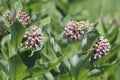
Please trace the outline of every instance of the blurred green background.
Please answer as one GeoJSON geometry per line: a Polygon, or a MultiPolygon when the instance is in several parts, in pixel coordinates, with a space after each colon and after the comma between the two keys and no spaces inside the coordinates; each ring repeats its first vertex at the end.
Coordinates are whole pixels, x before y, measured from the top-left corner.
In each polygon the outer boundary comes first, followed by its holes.
{"type": "MultiPolygon", "coordinates": [[[[107,38],[111,44],[112,47],[110,52],[104,59],[105,62],[107,63],[111,63],[115,61],[116,63],[112,68],[103,74],[98,77],[94,77],[87,79],[90,80],[120,80],[120,0],[21,0],[23,6],[22,11],[24,11],[28,13],[31,17],[31,19],[34,24],[41,25],[37,20],[39,18],[40,20],[45,18],[50,17],[51,21],[50,25],[49,25],[53,35],[56,37],[61,31],[64,27],[64,24],[62,23],[65,17],[70,15],[74,20],[80,21],[85,20],[83,21],[88,21],[92,23],[98,22],[99,23],[97,28],[98,28],[99,33],[107,38]]],[[[3,16],[6,12],[7,11],[20,6],[16,5],[15,5],[17,1],[18,0],[0,0],[0,15],[3,16]]],[[[62,76],[58,76],[60,77],[56,77],[56,80],[69,80],[69,78],[66,78],[66,79],[62,76]]],[[[102,59],[101,58],[98,62],[100,65],[102,61],[102,59]]],[[[40,79],[37,77],[33,79],[35,80],[39,80],[40,79]]],[[[1,74],[0,76],[0,80],[2,80],[2,76],[1,74]]],[[[45,80],[40,77],[41,78],[40,80],[45,80]]],[[[0,54],[2,57],[1,53],[0,54]]],[[[2,74],[2,72],[0,73],[2,74]]],[[[33,80],[32,78],[31,80],[33,80]]]]}

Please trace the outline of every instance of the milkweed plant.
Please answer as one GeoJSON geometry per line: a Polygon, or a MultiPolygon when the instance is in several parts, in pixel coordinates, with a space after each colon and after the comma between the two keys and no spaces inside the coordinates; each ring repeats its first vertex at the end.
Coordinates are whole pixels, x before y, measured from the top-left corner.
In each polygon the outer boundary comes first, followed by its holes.
{"type": "MultiPolygon", "coordinates": [[[[116,45],[119,41],[115,43],[113,43],[116,38],[117,40],[118,27],[115,27],[115,26],[120,24],[118,23],[114,21],[111,25],[115,25],[111,30],[105,26],[105,22],[98,21],[90,22],[89,19],[85,19],[81,20],[73,18],[72,15],[67,15],[63,17],[61,17],[60,13],[56,12],[57,15],[52,15],[46,14],[49,13],[49,9],[47,13],[41,11],[40,14],[34,12],[37,10],[32,10],[32,7],[29,11],[24,6],[23,2],[19,1],[16,1],[15,6],[11,7],[10,9],[3,12],[0,16],[0,76],[0,80],[110,80],[108,79],[103,79],[102,75],[106,74],[107,75],[110,71],[110,70],[114,68],[116,63],[118,62],[118,60],[114,60],[112,56],[116,56],[113,51],[117,51],[117,47],[116,45]],[[105,30],[105,34],[101,34],[100,28],[99,24],[103,24],[103,29],[105,30]]],[[[55,5],[51,2],[48,4],[43,5],[52,5],[51,8],[55,9],[55,5]]],[[[112,80],[118,80],[116,79],[109,79],[112,80]]],[[[29,2],[28,5],[30,5],[29,2]]],[[[107,21],[106,24],[108,24],[107,21]]]]}

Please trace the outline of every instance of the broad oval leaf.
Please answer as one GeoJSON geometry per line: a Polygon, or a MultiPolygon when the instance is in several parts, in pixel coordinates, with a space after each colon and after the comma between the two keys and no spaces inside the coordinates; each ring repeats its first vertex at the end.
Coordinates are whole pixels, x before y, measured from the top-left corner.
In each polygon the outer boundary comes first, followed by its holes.
{"type": "Polygon", "coordinates": [[[88,71],[87,67],[89,66],[88,59],[89,61],[89,55],[87,54],[78,54],[80,55],[75,55],[72,59],[71,57],[70,63],[72,67],[71,70],[72,76],[73,74],[76,80],[79,76],[84,76],[79,72],[83,72],[85,71],[83,70],[88,71]]]}
{"type": "Polygon", "coordinates": [[[51,18],[49,17],[46,18],[41,20],[40,22],[40,26],[44,26],[50,23],[51,22],[51,18]]]}
{"type": "Polygon", "coordinates": [[[71,42],[73,41],[67,43],[69,44],[65,45],[61,46],[61,51],[65,56],[66,54],[66,57],[70,59],[70,58],[79,53],[81,53],[81,40],[76,41],[74,42],[75,41],[71,42]]]}
{"type": "Polygon", "coordinates": [[[82,40],[82,50],[85,51],[89,50],[90,48],[91,47],[92,47],[98,38],[99,36],[99,34],[97,30],[96,30],[92,32],[90,32],[87,34],[86,35],[82,40]]]}
{"type": "Polygon", "coordinates": [[[52,68],[53,69],[62,61],[63,57],[61,57],[55,61],[47,63],[41,66],[33,67],[29,69],[28,68],[28,72],[30,72],[30,75],[27,77],[34,77],[42,75],[45,73],[49,72],[52,68]]]}
{"type": "Polygon", "coordinates": [[[22,9],[22,4],[20,0],[16,2],[13,7],[15,9],[16,13],[16,16],[22,9]]]}
{"type": "Polygon", "coordinates": [[[1,58],[0,59],[0,67],[7,75],[8,73],[8,62],[1,58]]]}
{"type": "Polygon", "coordinates": [[[114,42],[115,41],[117,37],[119,32],[119,28],[118,27],[114,27],[110,29],[107,35],[107,37],[110,42],[114,42]]]}
{"type": "Polygon", "coordinates": [[[68,15],[64,18],[63,23],[65,25],[70,21],[72,20],[71,16],[69,15],[68,15]]]}
{"type": "Polygon", "coordinates": [[[10,37],[10,42],[12,46],[16,49],[20,44],[25,32],[25,30],[24,26],[23,26],[17,21],[13,23],[10,28],[10,34],[11,32],[10,37]]]}
{"type": "Polygon", "coordinates": [[[11,80],[21,80],[25,78],[27,75],[28,77],[28,73],[26,71],[27,68],[24,64],[20,58],[20,56],[18,55],[14,55],[16,56],[12,56],[8,61],[9,65],[9,70],[8,68],[10,77],[11,80]]]}
{"type": "Polygon", "coordinates": [[[115,66],[116,62],[112,62],[114,63],[109,64],[96,68],[92,70],[88,73],[88,77],[95,77],[99,76],[104,73],[107,72],[113,68],[115,68],[115,66]]]}
{"type": "Polygon", "coordinates": [[[97,76],[103,73],[103,70],[99,69],[95,69],[91,70],[88,74],[88,77],[97,76]]]}

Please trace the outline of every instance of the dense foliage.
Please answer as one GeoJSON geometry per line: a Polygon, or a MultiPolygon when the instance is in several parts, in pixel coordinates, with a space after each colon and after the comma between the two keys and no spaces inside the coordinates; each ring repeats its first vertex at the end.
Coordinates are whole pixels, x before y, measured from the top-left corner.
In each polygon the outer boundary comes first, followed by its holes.
{"type": "Polygon", "coordinates": [[[119,6],[120,0],[0,0],[0,80],[120,80],[120,40],[120,10],[119,6]]]}

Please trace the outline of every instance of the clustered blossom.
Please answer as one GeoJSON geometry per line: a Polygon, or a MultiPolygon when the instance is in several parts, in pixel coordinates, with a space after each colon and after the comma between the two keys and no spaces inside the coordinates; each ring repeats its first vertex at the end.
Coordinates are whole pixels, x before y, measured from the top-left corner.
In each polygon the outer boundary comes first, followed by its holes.
{"type": "Polygon", "coordinates": [[[34,27],[34,29],[33,27],[31,33],[27,32],[26,31],[25,37],[27,40],[25,42],[25,46],[28,48],[35,49],[40,46],[42,45],[43,39],[44,39],[43,34],[40,28],[38,28],[34,27]]]}
{"type": "Polygon", "coordinates": [[[72,40],[77,40],[78,39],[84,34],[85,30],[86,29],[84,24],[80,24],[80,23],[75,21],[71,21],[69,22],[68,22],[65,28],[64,32],[66,36],[72,40]]]}
{"type": "Polygon", "coordinates": [[[28,27],[31,23],[30,15],[29,17],[28,14],[25,12],[19,12],[19,13],[17,17],[18,21],[23,25],[26,27],[28,27]]]}
{"type": "Polygon", "coordinates": [[[0,25],[0,35],[5,35],[9,34],[9,30],[8,32],[6,29],[5,30],[1,24],[0,25]]]}
{"type": "Polygon", "coordinates": [[[11,12],[9,11],[7,11],[4,16],[5,20],[7,20],[11,25],[13,22],[13,20],[11,18],[11,12]]]}
{"type": "MultiPolygon", "coordinates": [[[[20,12],[16,15],[18,16],[15,16],[15,19],[19,19],[18,20],[23,26],[28,27],[29,27],[29,26],[31,23],[30,15],[29,17],[28,14],[25,12],[20,12]]],[[[9,11],[8,10],[4,16],[6,21],[7,20],[11,25],[13,22],[13,20],[11,16],[13,14],[9,11]]]]}
{"type": "Polygon", "coordinates": [[[103,38],[105,37],[100,37],[99,41],[94,45],[94,59],[96,59],[100,58],[105,55],[107,55],[110,49],[110,44],[107,39],[103,38]]]}

